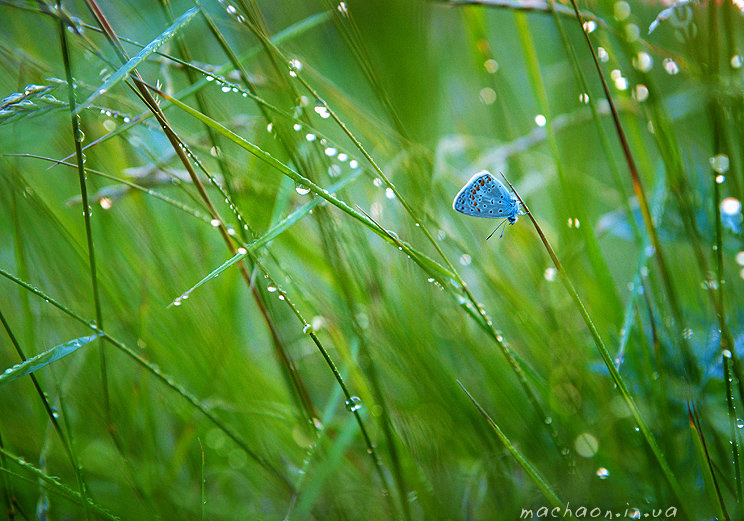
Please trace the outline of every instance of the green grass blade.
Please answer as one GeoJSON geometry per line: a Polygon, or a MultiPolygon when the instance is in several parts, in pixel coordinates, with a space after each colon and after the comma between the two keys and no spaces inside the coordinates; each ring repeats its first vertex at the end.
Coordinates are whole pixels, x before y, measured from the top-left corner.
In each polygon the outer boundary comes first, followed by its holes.
{"type": "MultiPolygon", "coordinates": [[[[35,466],[31,464],[0,447],[0,454],[11,460],[17,465],[34,477],[36,481],[41,483],[55,493],[67,498],[102,517],[112,521],[117,521],[121,519],[87,497],[83,498],[80,493],[72,489],[60,482],[58,478],[48,475],[35,466]]],[[[24,478],[23,476],[19,476],[0,465],[0,471],[17,477],[24,478]]]]}
{"type": "Polygon", "coordinates": [[[98,88],[81,104],[77,106],[73,112],[76,115],[89,106],[99,97],[107,92],[114,86],[125,79],[133,70],[150,56],[154,52],[181,31],[194,17],[200,10],[196,7],[192,7],[185,12],[169,27],[155,39],[148,44],[134,56],[118,69],[98,88]]]}
{"type": "Polygon", "coordinates": [[[459,380],[457,382],[479,412],[484,418],[493,432],[495,433],[501,442],[527,474],[548,501],[555,507],[565,510],[565,506],[551,486],[548,482],[539,472],[521,453],[495,422],[491,418],[485,410],[467,390],[459,380]]]}
{"type": "Polygon", "coordinates": [[[80,337],[54,347],[5,370],[0,376],[0,384],[9,382],[40,369],[76,351],[82,347],[100,337],[102,335],[98,334],[84,337],[80,337]]]}

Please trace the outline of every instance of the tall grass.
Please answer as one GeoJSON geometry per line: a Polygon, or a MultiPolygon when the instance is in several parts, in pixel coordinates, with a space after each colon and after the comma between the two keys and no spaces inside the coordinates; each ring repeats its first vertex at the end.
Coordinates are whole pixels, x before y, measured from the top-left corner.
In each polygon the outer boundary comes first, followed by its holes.
{"type": "Polygon", "coordinates": [[[742,14],[729,2],[565,4],[492,0],[339,2],[95,2],[0,2],[0,88],[0,276],[1,368],[22,364],[0,377],[0,489],[8,519],[502,519],[600,516],[735,519],[744,516],[742,472],[742,232],[742,14]],[[495,223],[454,213],[450,201],[465,181],[481,168],[504,173],[531,212],[498,239],[485,240],[495,223]]]}

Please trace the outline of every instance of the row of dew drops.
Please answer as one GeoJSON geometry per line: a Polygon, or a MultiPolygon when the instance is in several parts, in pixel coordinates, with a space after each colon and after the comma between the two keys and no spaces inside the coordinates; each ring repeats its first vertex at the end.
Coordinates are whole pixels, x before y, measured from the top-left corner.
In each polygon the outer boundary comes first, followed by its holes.
{"type": "Polygon", "coordinates": [[[52,85],[45,85],[29,84],[24,87],[23,91],[13,93],[1,100],[0,101],[0,124],[8,123],[16,119],[43,111],[64,107],[68,104],[59,100],[50,93],[66,82],[55,78],[48,78],[47,81],[52,85]]]}

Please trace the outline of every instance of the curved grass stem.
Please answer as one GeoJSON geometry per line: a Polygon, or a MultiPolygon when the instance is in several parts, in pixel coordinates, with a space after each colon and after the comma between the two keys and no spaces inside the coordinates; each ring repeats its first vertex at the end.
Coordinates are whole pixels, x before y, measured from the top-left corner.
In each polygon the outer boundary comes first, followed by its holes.
{"type": "Polygon", "coordinates": [[[648,425],[642,416],[615,364],[591,317],[572,282],[555,253],[550,243],[532,213],[514,187],[509,183],[511,188],[527,212],[527,215],[533,224],[565,287],[586,325],[601,357],[613,381],[630,410],[640,430],[647,442],[666,478],[673,493],[680,502],[684,510],[687,510],[685,506],[685,497],[679,484],[648,425]]]}

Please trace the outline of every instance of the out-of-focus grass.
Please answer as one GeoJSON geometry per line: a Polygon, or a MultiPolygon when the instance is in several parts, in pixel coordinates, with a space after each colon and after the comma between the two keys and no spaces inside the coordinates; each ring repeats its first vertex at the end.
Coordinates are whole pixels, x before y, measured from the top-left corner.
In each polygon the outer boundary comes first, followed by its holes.
{"type": "Polygon", "coordinates": [[[580,25],[565,6],[553,17],[548,3],[523,11],[517,3],[334,2],[241,2],[204,2],[189,23],[174,22],[197,4],[185,2],[102,3],[96,16],[93,3],[0,3],[0,92],[0,210],[1,368],[103,329],[104,336],[20,379],[0,384],[0,487],[9,518],[234,519],[511,519],[544,506],[594,507],[627,517],[675,507],[680,518],[741,517],[741,419],[742,215],[741,13],[730,3],[688,3],[666,12],[662,4],[599,3],[579,6],[597,20],[584,22],[630,147],[624,152],[580,25]],[[649,432],[635,421],[528,218],[486,243],[495,223],[454,213],[451,198],[474,171],[503,171],[533,211],[616,366],[649,432]],[[77,155],[65,75],[73,75],[83,140],[77,155]],[[134,70],[87,106],[83,102],[114,74],[134,70]],[[80,164],[91,209],[88,235],[81,205],[80,164]],[[236,253],[242,259],[182,296],[236,253]],[[168,122],[165,134],[147,101],[156,98],[168,122]],[[158,49],[139,63],[123,64],[147,46],[158,49]],[[645,194],[652,220],[643,222],[638,194],[645,194]],[[630,160],[637,166],[643,192],[631,185],[630,160]],[[98,26],[104,16],[112,31],[106,39],[98,26]],[[662,458],[649,449],[650,438],[660,445],[662,458]],[[60,26],[70,55],[65,66],[60,26]]]}

